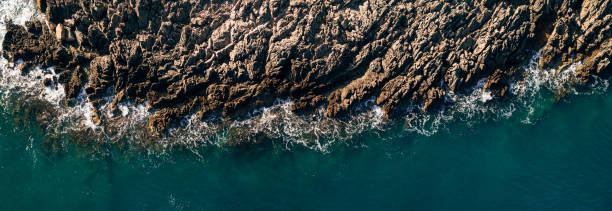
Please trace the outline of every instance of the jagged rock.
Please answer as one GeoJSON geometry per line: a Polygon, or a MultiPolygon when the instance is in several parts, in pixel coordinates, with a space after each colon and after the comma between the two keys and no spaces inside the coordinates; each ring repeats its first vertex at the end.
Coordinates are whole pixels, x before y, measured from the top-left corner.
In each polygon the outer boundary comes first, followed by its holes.
{"type": "Polygon", "coordinates": [[[601,45],[599,49],[593,51],[590,55],[585,57],[583,65],[579,66],[577,69],[577,74],[583,82],[588,83],[592,79],[589,75],[594,74],[606,78],[612,76],[612,67],[611,63],[612,59],[612,39],[608,39],[605,43],[601,45]]]}
{"type": "Polygon", "coordinates": [[[485,91],[491,91],[494,96],[501,96],[501,97],[505,96],[509,89],[509,83],[511,82],[508,77],[512,74],[507,74],[510,73],[514,72],[512,71],[505,71],[500,69],[496,69],[494,73],[488,76],[487,80],[482,89],[485,91]]]}
{"type": "Polygon", "coordinates": [[[106,35],[103,33],[99,27],[95,25],[92,25],[88,27],[88,32],[87,39],[89,43],[90,46],[94,48],[94,50],[103,51],[105,50],[106,46],[108,46],[106,35]]]}
{"type": "Polygon", "coordinates": [[[41,11],[46,11],[46,0],[36,0],[37,8],[41,11]]]}
{"type": "Polygon", "coordinates": [[[53,0],[47,1],[45,0],[46,8],[45,12],[50,22],[57,24],[63,22],[63,20],[68,19],[76,12],[82,9],[79,5],[79,0],[53,0]]]}
{"type": "Polygon", "coordinates": [[[84,37],[83,33],[78,30],[77,29],[74,33],[74,41],[76,41],[79,46],[83,45],[84,37]]]}
{"type": "Polygon", "coordinates": [[[86,73],[84,71],[80,66],[76,66],[74,70],[70,71],[66,71],[62,73],[63,77],[65,77],[66,78],[64,84],[65,82],[64,90],[66,94],[65,103],[69,105],[73,104],[72,103],[71,100],[77,97],[80,93],[82,87],[84,86],[87,79],[86,73]]]}
{"type": "Polygon", "coordinates": [[[60,42],[61,42],[65,41],[67,34],[67,32],[62,25],[63,24],[58,24],[55,29],[56,39],[60,42]]]}
{"type": "Polygon", "coordinates": [[[151,131],[161,133],[184,115],[197,113],[201,116],[212,114],[238,118],[249,110],[272,104],[278,98],[294,100],[293,110],[306,112],[323,105],[328,116],[341,116],[365,100],[373,99],[390,118],[404,111],[407,104],[420,105],[429,111],[445,103],[444,96],[450,92],[464,92],[484,78],[488,80],[483,88],[496,96],[507,96],[509,83],[521,75],[519,66],[537,50],[542,49],[541,66],[546,68],[563,66],[576,61],[585,61],[576,71],[586,84],[591,74],[610,78],[611,1],[578,0],[548,1],[542,0],[512,1],[469,0],[460,2],[432,0],[407,1],[401,0],[290,1],[282,0],[223,1],[117,0],[61,0],[45,1],[36,2],[46,14],[52,30],[39,20],[27,23],[25,28],[8,23],[2,55],[12,61],[21,58],[31,65],[52,66],[64,71],[57,82],[65,84],[68,103],[87,82],[86,91],[90,100],[97,102],[106,94],[116,95],[111,106],[115,112],[119,102],[128,100],[137,103],[147,102],[154,114],[149,121],[151,131]]]}
{"type": "Polygon", "coordinates": [[[96,125],[101,125],[102,123],[102,119],[100,117],[100,113],[97,107],[93,107],[91,117],[92,124],[93,122],[96,125]]]}
{"type": "Polygon", "coordinates": [[[72,31],[61,24],[58,24],[56,27],[55,34],[56,32],[56,38],[58,42],[62,43],[66,43],[73,42],[77,40],[73,32],[72,31]]]}

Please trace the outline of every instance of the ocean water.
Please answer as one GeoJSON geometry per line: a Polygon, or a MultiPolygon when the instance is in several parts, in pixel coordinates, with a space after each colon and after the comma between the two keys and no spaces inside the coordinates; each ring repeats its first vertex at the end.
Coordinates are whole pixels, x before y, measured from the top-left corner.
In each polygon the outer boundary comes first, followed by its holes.
{"type": "MultiPolygon", "coordinates": [[[[590,87],[576,87],[572,80],[579,61],[562,70],[541,70],[536,66],[540,52],[534,52],[533,58],[524,65],[525,79],[514,83],[511,88],[512,98],[498,100],[482,89],[484,80],[467,93],[450,93],[447,97],[448,106],[437,112],[427,113],[414,106],[407,107],[408,115],[395,121],[386,120],[380,109],[370,101],[355,109],[353,117],[346,119],[329,119],[317,114],[307,118],[289,112],[291,101],[281,99],[273,106],[253,110],[251,118],[220,123],[216,119],[199,120],[189,116],[166,137],[153,144],[146,144],[147,135],[142,132],[149,114],[146,104],[135,105],[127,103],[120,105],[121,115],[105,114],[108,104],[101,107],[108,124],[96,125],[91,122],[91,107],[85,95],[79,97],[75,107],[66,107],[61,102],[64,96],[61,85],[42,87],[42,79],[54,76],[53,68],[43,70],[38,68],[24,75],[15,65],[0,58],[0,210],[210,210],[229,209],[252,210],[329,210],[333,209],[388,210],[612,210],[612,100],[608,80],[597,79],[590,87]],[[231,141],[242,134],[262,134],[266,137],[253,144],[233,146],[231,141]]],[[[9,18],[22,25],[28,19],[41,17],[33,8],[32,1],[18,0],[0,0],[0,21],[9,18]]],[[[0,23],[0,40],[4,35],[4,23],[0,23]]]]}
{"type": "Polygon", "coordinates": [[[50,152],[44,147],[42,134],[13,124],[9,114],[0,115],[0,210],[171,210],[260,209],[282,210],[289,209],[358,209],[471,210],[475,209],[496,210],[612,210],[612,94],[599,95],[573,97],[557,103],[547,109],[537,123],[525,124],[519,119],[510,119],[467,126],[460,123],[448,126],[448,132],[439,132],[433,135],[406,134],[397,138],[392,138],[405,130],[394,129],[381,134],[365,133],[352,139],[345,144],[335,145],[328,153],[304,148],[287,149],[266,144],[252,145],[241,147],[203,147],[197,155],[190,151],[177,150],[165,155],[126,151],[107,145],[107,153],[93,153],[81,147],[68,146],[61,152],[50,152]]]}

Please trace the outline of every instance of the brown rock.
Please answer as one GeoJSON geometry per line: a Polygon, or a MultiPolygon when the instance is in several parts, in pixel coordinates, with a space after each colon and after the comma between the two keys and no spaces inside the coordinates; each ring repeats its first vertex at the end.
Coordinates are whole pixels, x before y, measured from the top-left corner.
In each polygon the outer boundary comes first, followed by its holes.
{"type": "Polygon", "coordinates": [[[307,112],[323,105],[329,117],[349,113],[354,106],[373,98],[390,117],[400,115],[408,104],[422,105],[424,109],[433,109],[444,104],[447,91],[458,92],[469,90],[481,79],[488,78],[484,88],[499,97],[507,94],[508,84],[518,77],[517,70],[533,51],[542,49],[541,66],[552,67],[583,60],[585,64],[578,70],[580,77],[587,78],[593,74],[609,78],[610,66],[611,5],[609,0],[561,1],[499,1],[479,0],[455,2],[443,1],[287,1],[265,0],[241,1],[189,1],[123,0],[103,1],[54,0],[36,2],[41,9],[45,3],[50,25],[55,26],[55,33],[45,30],[46,25],[35,21],[24,27],[9,24],[3,45],[3,56],[10,60],[26,59],[29,64],[40,64],[66,70],[58,81],[65,84],[68,99],[73,98],[86,83],[88,96],[95,100],[108,93],[112,86],[117,99],[149,103],[154,114],[149,121],[151,131],[161,134],[182,116],[194,113],[224,115],[230,118],[240,118],[241,114],[256,107],[270,105],[278,98],[294,100],[294,110],[307,112]]]}
{"type": "Polygon", "coordinates": [[[67,32],[61,23],[56,26],[55,32],[57,41],[62,42],[66,40],[67,32]]]}
{"type": "Polygon", "coordinates": [[[46,0],[36,0],[37,8],[41,11],[46,11],[46,0]]]}

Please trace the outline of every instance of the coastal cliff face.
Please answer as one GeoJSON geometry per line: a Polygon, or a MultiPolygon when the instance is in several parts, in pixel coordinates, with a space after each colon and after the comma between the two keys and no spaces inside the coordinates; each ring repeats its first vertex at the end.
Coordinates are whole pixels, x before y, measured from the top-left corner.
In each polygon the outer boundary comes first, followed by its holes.
{"type": "Polygon", "coordinates": [[[460,93],[486,77],[485,89],[497,97],[509,96],[508,85],[523,75],[520,66],[537,50],[542,49],[541,68],[561,68],[577,61],[584,62],[577,70],[576,83],[588,83],[594,75],[605,77],[612,75],[610,63],[612,47],[612,0],[598,0],[460,1],[340,0],[217,0],[209,1],[187,0],[37,0],[38,8],[47,15],[45,20],[32,20],[24,26],[8,24],[3,46],[3,56],[10,61],[24,60],[23,71],[27,71],[35,66],[54,67],[59,76],[43,85],[64,84],[66,95],[65,104],[70,105],[83,89],[94,106],[94,123],[103,125],[105,118],[95,108],[111,98],[111,109],[119,113],[117,104],[122,102],[147,103],[153,115],[148,119],[151,132],[161,134],[185,115],[197,114],[203,118],[209,115],[221,115],[237,119],[250,110],[270,105],[277,99],[290,99],[294,102],[292,110],[306,113],[320,106],[325,107],[326,115],[340,118],[358,104],[373,98],[389,117],[405,111],[406,105],[421,105],[424,110],[436,109],[445,103],[444,97],[451,92],[460,93]]]}

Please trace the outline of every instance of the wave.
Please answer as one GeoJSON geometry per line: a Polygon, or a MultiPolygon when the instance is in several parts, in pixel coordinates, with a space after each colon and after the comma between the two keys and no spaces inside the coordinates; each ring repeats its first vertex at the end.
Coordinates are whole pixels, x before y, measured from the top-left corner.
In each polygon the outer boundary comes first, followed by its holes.
{"type": "MultiPolygon", "coordinates": [[[[372,98],[352,110],[353,115],[343,119],[325,117],[323,106],[310,115],[301,115],[291,112],[292,100],[279,100],[272,106],[261,108],[250,113],[249,118],[241,120],[230,120],[214,117],[202,120],[195,115],[185,117],[178,126],[169,130],[167,137],[153,137],[147,131],[148,117],[152,115],[146,103],[134,104],[127,102],[118,104],[119,114],[111,113],[110,104],[113,99],[112,94],[105,98],[99,110],[100,117],[105,123],[97,126],[93,121],[94,109],[83,89],[72,106],[66,106],[64,88],[60,83],[44,87],[43,80],[58,77],[53,68],[42,69],[38,67],[26,74],[22,73],[19,67],[22,63],[9,64],[4,58],[0,59],[0,105],[4,110],[14,108],[15,99],[25,102],[34,101],[43,101],[55,115],[42,126],[49,135],[60,137],[67,134],[84,134],[85,139],[92,139],[98,143],[109,143],[114,144],[127,142],[131,146],[151,144],[150,140],[155,139],[154,147],[145,149],[152,153],[167,152],[178,147],[188,149],[198,155],[198,148],[205,146],[221,146],[230,145],[240,142],[258,142],[261,137],[274,140],[275,144],[289,150],[297,146],[325,152],[335,144],[344,142],[365,133],[383,133],[398,124],[402,126],[402,132],[398,135],[417,134],[429,136],[448,129],[448,125],[458,122],[469,126],[488,121],[497,121],[510,118],[518,118],[525,124],[534,124],[541,117],[543,112],[557,101],[561,95],[603,94],[608,88],[610,82],[597,78],[589,89],[575,89],[576,68],[580,66],[582,62],[576,62],[561,70],[543,70],[538,67],[538,61],[541,56],[541,51],[537,51],[523,67],[524,72],[523,79],[512,83],[510,87],[511,98],[507,100],[498,100],[489,92],[482,89],[487,79],[482,79],[466,94],[448,92],[445,106],[437,112],[425,112],[420,105],[411,105],[406,108],[406,115],[399,121],[388,120],[381,109],[372,98]]],[[[32,1],[1,1],[0,12],[2,18],[11,18],[15,23],[22,24],[32,18],[41,18],[43,14],[37,14],[32,1]]],[[[0,41],[5,34],[4,23],[0,23],[0,41]]]]}

